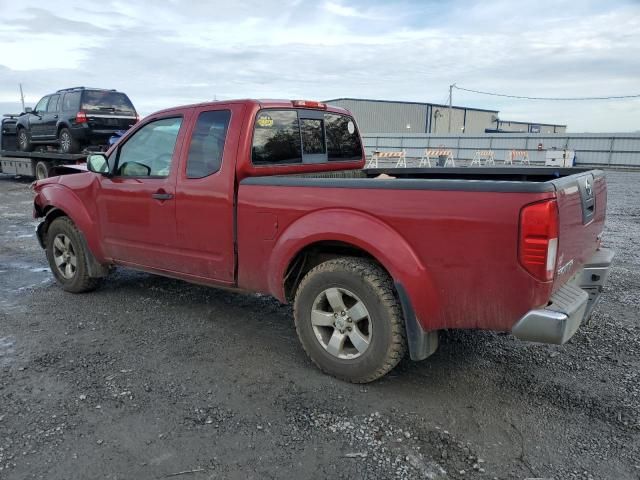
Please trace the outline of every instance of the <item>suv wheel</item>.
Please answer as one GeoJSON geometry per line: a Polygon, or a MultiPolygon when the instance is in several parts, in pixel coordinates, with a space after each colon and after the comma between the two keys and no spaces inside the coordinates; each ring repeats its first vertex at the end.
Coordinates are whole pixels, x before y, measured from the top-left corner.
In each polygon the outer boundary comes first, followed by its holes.
{"type": "Polygon", "coordinates": [[[34,147],[32,143],[31,144],[31,139],[29,134],[25,128],[19,128],[17,135],[18,147],[20,151],[29,152],[33,151],[34,147]]]}
{"type": "Polygon", "coordinates": [[[80,146],[77,140],[73,138],[69,129],[67,128],[62,128],[59,133],[58,138],[60,151],[63,153],[78,153],[80,150],[80,146]]]}
{"type": "Polygon", "coordinates": [[[352,257],[345,257],[327,261],[310,270],[298,287],[294,304],[295,324],[300,341],[310,358],[323,372],[353,383],[367,383],[383,376],[396,366],[405,354],[406,348],[405,329],[401,307],[395,295],[392,281],[388,274],[374,261],[352,257]]]}

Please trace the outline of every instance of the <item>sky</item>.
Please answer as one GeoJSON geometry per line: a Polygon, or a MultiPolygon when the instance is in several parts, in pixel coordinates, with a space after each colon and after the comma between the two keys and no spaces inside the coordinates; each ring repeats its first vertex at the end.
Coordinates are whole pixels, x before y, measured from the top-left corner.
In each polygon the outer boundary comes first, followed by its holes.
{"type": "MultiPolygon", "coordinates": [[[[98,2],[14,0],[0,0],[0,114],[20,111],[18,84],[23,83],[27,106],[33,106],[41,96],[61,88],[79,85],[124,90],[142,115],[167,107],[216,99],[249,98],[330,99],[344,97],[447,103],[450,83],[476,90],[540,97],[607,96],[640,94],[640,0],[576,1],[422,1],[288,0],[272,1],[104,0],[98,2]]],[[[500,119],[544,123],[567,124],[570,132],[627,132],[640,130],[640,99],[609,101],[567,102],[530,101],[500,98],[453,90],[453,104],[501,111],[500,119]]]]}

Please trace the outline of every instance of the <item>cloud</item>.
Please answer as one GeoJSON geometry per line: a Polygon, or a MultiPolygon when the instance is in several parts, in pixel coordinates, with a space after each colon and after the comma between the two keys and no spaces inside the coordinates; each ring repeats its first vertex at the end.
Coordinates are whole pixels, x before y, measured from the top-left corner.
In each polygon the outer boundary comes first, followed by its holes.
{"type": "Polygon", "coordinates": [[[323,8],[328,12],[334,15],[345,17],[364,19],[381,19],[381,17],[377,16],[366,11],[357,9],[353,7],[330,1],[323,3],[323,8]]]}
{"type": "MultiPolygon", "coordinates": [[[[401,2],[388,3],[328,1],[324,3],[297,0],[228,2],[169,1],[165,2],[108,0],[79,7],[67,0],[59,0],[56,7],[31,0],[3,8],[0,26],[0,102],[18,102],[17,85],[23,82],[29,103],[56,89],[82,84],[125,91],[143,115],[164,107],[219,98],[325,98],[351,97],[444,102],[451,83],[479,90],[538,96],[586,96],[639,93],[640,62],[640,4],[633,2],[578,2],[542,0],[513,7],[512,2],[401,2]]],[[[500,99],[455,91],[454,103],[500,111],[501,118],[568,124],[571,130],[612,131],[636,130],[640,120],[640,111],[634,102],[540,103],[500,99]]]]}

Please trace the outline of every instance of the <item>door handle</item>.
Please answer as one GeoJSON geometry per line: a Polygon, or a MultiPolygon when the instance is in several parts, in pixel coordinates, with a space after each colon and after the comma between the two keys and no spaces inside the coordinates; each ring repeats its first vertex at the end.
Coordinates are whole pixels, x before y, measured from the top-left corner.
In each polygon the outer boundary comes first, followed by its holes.
{"type": "Polygon", "coordinates": [[[154,199],[163,201],[172,199],[174,196],[173,194],[164,192],[157,192],[152,194],[152,198],[154,199]]]}
{"type": "Polygon", "coordinates": [[[58,118],[58,115],[54,115],[53,118],[56,119],[58,118]]]}

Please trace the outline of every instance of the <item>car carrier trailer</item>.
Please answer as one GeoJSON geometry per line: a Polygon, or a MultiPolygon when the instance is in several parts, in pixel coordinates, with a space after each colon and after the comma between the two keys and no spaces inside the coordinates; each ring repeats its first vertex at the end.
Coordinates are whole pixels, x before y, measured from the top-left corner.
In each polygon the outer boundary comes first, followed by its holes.
{"type": "Polygon", "coordinates": [[[64,154],[42,147],[41,150],[32,152],[23,152],[18,150],[16,135],[16,120],[18,116],[10,114],[4,116],[1,123],[0,138],[0,173],[34,177],[39,180],[48,177],[54,168],[81,163],[85,163],[88,153],[72,154],[64,154]]]}

